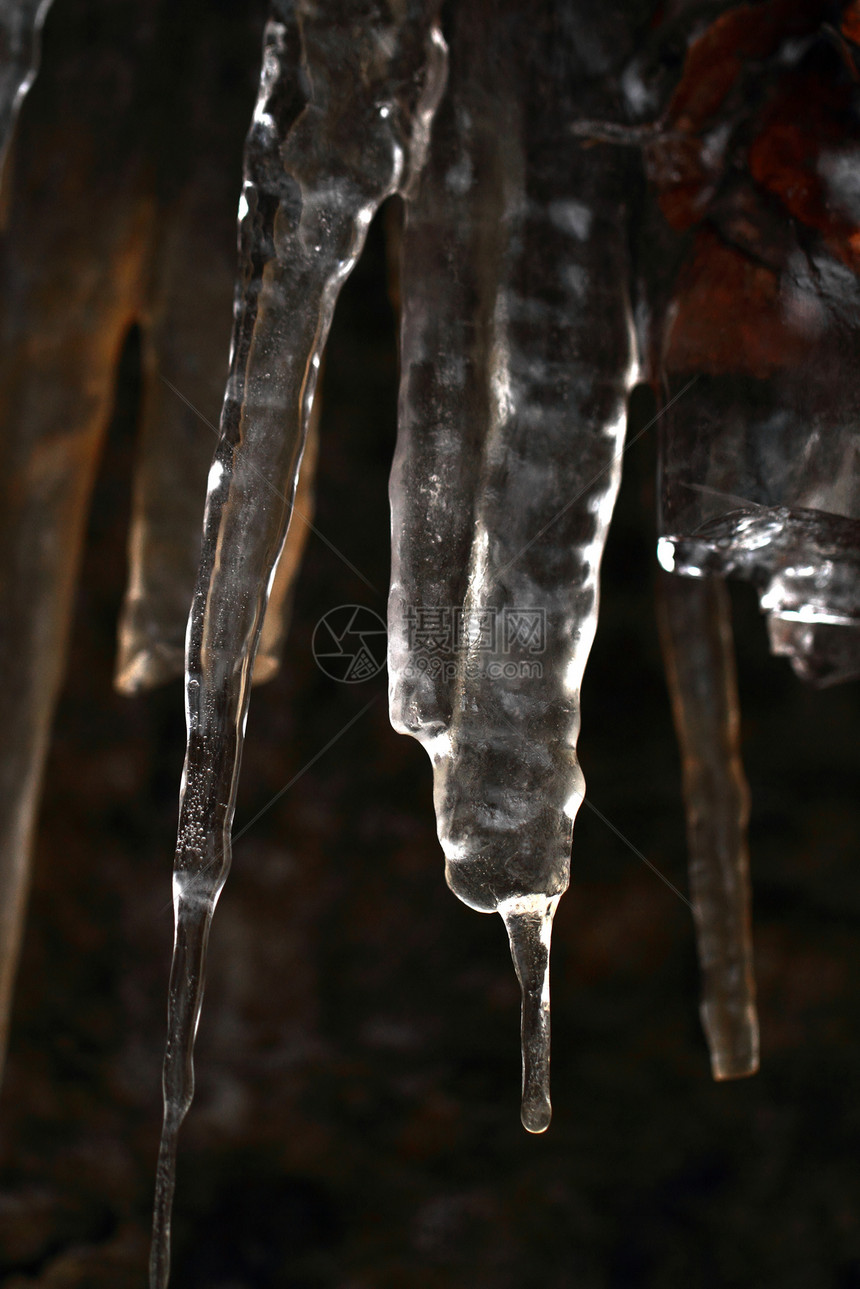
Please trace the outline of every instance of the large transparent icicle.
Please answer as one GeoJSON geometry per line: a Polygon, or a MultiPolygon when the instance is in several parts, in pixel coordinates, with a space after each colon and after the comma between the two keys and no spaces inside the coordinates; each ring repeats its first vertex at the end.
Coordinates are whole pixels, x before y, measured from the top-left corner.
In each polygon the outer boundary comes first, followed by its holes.
{"type": "Polygon", "coordinates": [[[660,573],[658,585],[658,618],[675,723],[681,750],[689,853],[690,886],[703,982],[702,1021],[709,1046],[714,1079],[726,1079],[753,1074],[759,1066],[759,1038],[755,1000],[747,828],[750,797],[740,754],[740,719],[728,593],[721,578],[695,579],[660,573]]]}
{"type": "Polygon", "coordinates": [[[339,291],[360,253],[372,215],[387,196],[405,189],[423,161],[431,118],[444,83],[445,47],[430,4],[407,0],[388,11],[369,0],[325,4],[276,2],[266,29],[260,92],[246,146],[244,191],[240,209],[240,274],[236,297],[231,361],[216,458],[210,471],[201,562],[188,631],[186,708],[188,732],[174,878],[176,934],[168,1004],[168,1036],[164,1070],[165,1115],[158,1167],[150,1279],[153,1287],[167,1285],[169,1273],[169,1222],[174,1183],[177,1133],[193,1096],[193,1044],[202,1001],[204,962],[211,918],[230,865],[230,834],[251,674],[272,574],[285,540],[322,353],[339,291]]]}
{"type": "Polygon", "coordinates": [[[0,0],[0,168],[1,172],[19,108],[34,79],[38,67],[40,33],[52,0],[0,0]]]}
{"type": "Polygon", "coordinates": [[[435,807],[448,884],[469,906],[504,917],[523,994],[523,1124],[538,1133],[549,1124],[549,943],[553,913],[568,883],[572,827],[585,787],[575,751],[580,721],[580,683],[596,625],[599,563],[619,480],[627,397],[636,373],[625,288],[627,269],[623,228],[625,157],[597,166],[569,132],[589,72],[568,7],[550,2],[528,7],[512,3],[459,5],[453,18],[449,85],[434,126],[429,159],[416,198],[407,204],[402,260],[402,368],[398,441],[390,488],[393,544],[389,624],[390,708],[394,728],[419,738],[433,761],[435,807]]]}

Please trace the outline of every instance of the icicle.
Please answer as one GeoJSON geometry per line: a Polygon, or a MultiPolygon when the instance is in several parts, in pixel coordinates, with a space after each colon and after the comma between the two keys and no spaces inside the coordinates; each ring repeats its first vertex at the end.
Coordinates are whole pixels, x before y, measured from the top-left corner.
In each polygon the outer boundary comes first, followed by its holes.
{"type": "Polygon", "coordinates": [[[284,544],[272,580],[252,676],[253,685],[264,683],[276,676],[279,669],[290,622],[295,586],[310,532],[315,503],[314,486],[319,449],[319,424],[322,401],[318,391],[314,399],[307,425],[306,440],[299,471],[292,517],[284,544]]]}
{"type": "Polygon", "coordinates": [[[389,624],[390,709],[393,726],[420,739],[433,760],[436,814],[449,886],[463,901],[479,911],[503,913],[523,991],[524,1125],[536,1132],[548,1126],[549,928],[555,905],[568,884],[572,826],[585,789],[576,755],[580,682],[596,624],[599,562],[618,485],[627,393],[636,377],[627,305],[623,212],[626,159],[599,168],[559,125],[577,116],[577,86],[588,79],[571,15],[563,4],[544,3],[524,17],[521,4],[460,6],[454,15],[449,87],[434,126],[430,157],[416,198],[407,204],[402,267],[402,369],[398,441],[390,488],[393,544],[389,624]]]}
{"type": "Polygon", "coordinates": [[[686,574],[745,577],[756,585],[775,649],[805,678],[834,683],[860,671],[860,467],[856,370],[860,341],[860,211],[851,187],[860,157],[860,132],[853,108],[857,94],[857,31],[848,6],[841,36],[819,7],[803,5],[773,23],[766,9],[737,7],[702,29],[688,46],[682,75],[662,118],[668,132],[652,139],[645,158],[666,223],[663,242],[677,264],[649,256],[650,295],[658,299],[672,291],[659,338],[659,377],[666,399],[661,425],[660,557],[665,569],[686,574]],[[786,149],[783,140],[797,131],[804,144],[786,149]],[[798,111],[798,103],[812,104],[808,117],[798,111]],[[755,81],[754,95],[741,89],[755,81]],[[715,92],[701,92],[706,79],[715,92]]]}
{"type": "Polygon", "coordinates": [[[523,1079],[522,1084],[521,1118],[524,1126],[529,1132],[540,1133],[546,1130],[551,1120],[550,1079],[550,997],[549,976],[552,923],[559,897],[548,900],[540,895],[502,902],[499,909],[508,933],[516,974],[522,990],[521,1035],[523,1079]]]}
{"type": "MultiPolygon", "coordinates": [[[[212,413],[223,392],[222,360],[226,357],[231,282],[220,278],[217,254],[209,241],[201,238],[200,229],[206,226],[200,181],[190,189],[197,199],[183,208],[165,238],[160,261],[162,288],[149,309],[150,321],[144,332],[144,393],[129,549],[129,581],[119,625],[115,686],[121,692],[132,695],[183,673],[184,637],[200,553],[200,518],[217,434],[212,413]]],[[[295,499],[296,522],[291,524],[275,574],[253,672],[253,683],[263,683],[277,675],[289,623],[293,589],[310,529],[321,400],[317,396],[313,404],[295,499]]]]}
{"type": "Polygon", "coordinates": [[[161,215],[153,289],[142,325],[142,402],[134,476],[134,492],[129,541],[129,581],[119,625],[115,684],[120,693],[135,694],[183,673],[184,637],[200,552],[200,533],[207,475],[217,443],[216,419],[225,381],[236,243],[229,209],[236,178],[219,174],[205,156],[194,166],[180,195],[161,215]]]}
{"type": "Polygon", "coordinates": [[[750,800],[740,754],[739,712],[728,596],[721,579],[691,579],[662,573],[658,583],[658,605],[661,636],[676,728],[681,748],[690,862],[690,882],[703,984],[702,1020],[708,1042],[714,1079],[748,1076],[758,1068],[759,1046],[755,996],[746,829],[750,800]]]}
{"type": "Polygon", "coordinates": [[[241,277],[236,299],[230,370],[216,458],[210,472],[201,562],[188,631],[186,704],[188,736],[175,867],[176,940],[170,988],[164,1077],[165,1117],[157,1183],[150,1279],[153,1289],[164,1289],[169,1275],[169,1225],[177,1133],[193,1093],[192,1050],[201,1001],[208,925],[230,866],[230,832],[253,662],[272,573],[284,543],[322,354],[339,290],[359,256],[373,214],[386,196],[405,189],[422,164],[431,118],[444,83],[445,47],[430,3],[406,3],[386,22],[370,0],[345,6],[278,0],[266,29],[260,92],[246,146],[246,178],[240,209],[241,277]]]}
{"type": "Polygon", "coordinates": [[[0,174],[3,168],[6,153],[20,107],[35,77],[38,67],[40,33],[52,0],[0,0],[0,174]]]}
{"type": "MultiPolygon", "coordinates": [[[[116,685],[121,692],[134,693],[183,673],[186,625],[200,556],[201,524],[207,477],[218,441],[217,420],[226,378],[236,260],[236,197],[247,107],[243,83],[225,93],[226,63],[239,62],[244,48],[252,58],[259,52],[250,17],[239,14],[205,32],[195,29],[193,48],[188,48],[182,81],[190,101],[200,105],[184,129],[176,132],[173,149],[156,186],[158,208],[154,226],[153,270],[141,328],[143,390],[129,547],[129,580],[118,633],[116,685]],[[203,106],[218,95],[218,112],[203,106]]],[[[308,531],[306,521],[292,525],[271,597],[254,674],[255,682],[276,674],[289,611],[289,590],[308,531]]],[[[296,510],[308,517],[312,508],[313,451],[306,451],[296,510]]],[[[181,15],[169,15],[163,39],[190,40],[191,29],[181,15]]]]}

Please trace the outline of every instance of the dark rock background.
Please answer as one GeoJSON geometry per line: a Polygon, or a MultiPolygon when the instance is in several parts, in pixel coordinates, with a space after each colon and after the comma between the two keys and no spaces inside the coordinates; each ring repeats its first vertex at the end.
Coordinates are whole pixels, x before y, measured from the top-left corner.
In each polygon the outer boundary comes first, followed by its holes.
{"type": "MultiPolygon", "coordinates": [[[[374,596],[325,545],[311,538],[296,598],[294,625],[282,676],[253,696],[236,827],[264,812],[236,845],[233,872],[216,915],[197,1058],[198,1092],[181,1141],[173,1282],[184,1289],[525,1289],[848,1289],[859,1284],[860,905],[857,684],[817,694],[802,688],[785,664],[770,659],[753,595],[744,587],[734,595],[747,769],[753,792],[751,839],[763,1070],[752,1081],[713,1085],[697,1014],[697,966],[689,911],[619,837],[586,808],[576,824],[572,884],[556,919],[553,980],[553,1126],[532,1139],[519,1126],[518,993],[500,920],[471,913],[446,891],[432,817],[430,766],[418,745],[395,735],[387,723],[384,676],[352,687],[326,679],[314,664],[310,638],[321,614],[345,602],[384,610],[388,568],[387,473],[394,440],[396,385],[395,325],[386,292],[382,221],[376,221],[364,259],[344,291],[327,355],[316,525],[377,588],[374,596]]],[[[160,1070],[172,929],[170,874],[184,733],[180,683],[132,700],[111,691],[115,625],[121,599],[140,370],[138,333],[131,332],[121,365],[115,413],[96,486],[65,685],[47,774],[29,918],[0,1113],[0,1267],[9,1289],[143,1285],[160,1110],[160,1070]]],[[[685,845],[677,760],[654,623],[654,437],[649,431],[631,449],[604,565],[601,621],[584,688],[581,754],[591,802],[682,891],[685,845]]],[[[650,394],[636,391],[631,434],[653,414],[650,394]]],[[[44,78],[54,57],[48,25],[44,78]]],[[[27,110],[39,116],[38,82],[27,110]]]]}

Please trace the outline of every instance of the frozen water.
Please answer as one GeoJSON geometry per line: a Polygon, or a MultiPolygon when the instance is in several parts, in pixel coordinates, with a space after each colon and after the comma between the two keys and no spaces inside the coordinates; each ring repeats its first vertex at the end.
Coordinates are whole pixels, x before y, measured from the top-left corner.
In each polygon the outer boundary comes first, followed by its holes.
{"type": "Polygon", "coordinates": [[[429,4],[406,4],[389,18],[374,3],[296,3],[276,3],[266,28],[260,91],[247,141],[240,238],[241,272],[236,296],[230,366],[216,461],[207,498],[201,561],[188,630],[186,665],[187,745],[174,876],[176,935],[168,1005],[168,1036],[163,1075],[165,1114],[158,1168],[150,1278],[153,1289],[167,1285],[177,1134],[193,1094],[193,1046],[202,1000],[206,948],[212,915],[230,866],[230,836],[252,670],[273,573],[287,534],[321,359],[339,290],[360,255],[370,220],[385,196],[408,189],[423,161],[431,118],[444,83],[446,49],[429,4]]]}
{"type": "Polygon", "coordinates": [[[752,1074],[758,1067],[758,1023],[755,1009],[748,853],[746,831],[750,799],[740,754],[740,721],[728,595],[720,579],[695,580],[663,574],[658,581],[658,608],[667,675],[682,758],[684,792],[687,820],[691,894],[703,981],[702,1020],[710,1049],[713,1074],[718,1080],[752,1074]]]}
{"type": "MultiPolygon", "coordinates": [[[[632,283],[644,373],[661,394],[661,561],[677,575],[661,587],[664,647],[683,757],[693,904],[704,983],[703,1017],[716,1078],[746,1074],[757,1066],[744,785],[725,576],[744,576],[757,586],[773,649],[818,685],[860,673],[857,390],[859,320],[855,84],[848,41],[801,6],[775,23],[772,6],[734,7],[715,18],[691,4],[637,32],[635,16],[544,1],[452,6],[450,69],[432,3],[277,2],[271,12],[240,197],[216,147],[193,158],[152,246],[154,194],[139,190],[117,214],[102,186],[84,183],[102,238],[68,276],[96,283],[95,302],[71,292],[53,318],[18,263],[34,253],[13,220],[8,297],[24,303],[3,318],[3,447],[2,608],[10,623],[0,707],[9,738],[0,789],[0,1033],[2,1041],[23,916],[29,846],[69,619],[80,540],[123,335],[135,320],[141,326],[144,392],[131,541],[131,578],[121,626],[117,682],[127,692],[156,683],[182,667],[184,618],[201,549],[199,515],[209,470],[206,528],[187,646],[188,739],[175,882],[176,927],[152,1284],[166,1284],[177,1133],[193,1094],[193,1052],[210,920],[230,864],[230,830],[250,684],[275,672],[311,509],[319,369],[335,302],[379,203],[396,192],[404,197],[400,430],[392,477],[391,712],[395,727],[421,740],[433,763],[437,818],[449,885],[471,907],[503,916],[522,993],[523,1123],[537,1133],[549,1124],[549,948],[553,915],[568,881],[572,826],[585,791],[577,757],[580,686],[596,623],[600,558],[618,484],[628,392],[638,375],[627,294],[632,283]],[[228,370],[230,264],[207,278],[211,219],[238,201],[242,258],[228,370]],[[67,409],[61,437],[36,387],[67,409]],[[27,360],[30,337],[55,357],[27,360]],[[86,372],[86,390],[66,382],[66,371],[86,372]],[[227,378],[220,431],[213,427],[227,378]]],[[[35,67],[38,32],[48,4],[0,4],[0,150],[35,67]]]]}
{"type": "Polygon", "coordinates": [[[524,1123],[534,1132],[548,1126],[549,1008],[547,979],[551,917],[568,882],[573,821],[584,791],[576,750],[580,682],[596,624],[600,559],[620,475],[626,399],[637,376],[625,286],[628,277],[623,229],[626,156],[599,167],[559,125],[581,110],[569,62],[558,54],[557,42],[576,44],[562,5],[540,5],[532,27],[515,3],[499,7],[463,6],[452,18],[449,84],[434,125],[429,157],[417,194],[407,206],[402,253],[401,380],[398,441],[391,479],[392,577],[389,610],[390,710],[394,727],[423,741],[433,761],[436,819],[450,887],[471,908],[504,915],[523,991],[524,1123]],[[565,285],[577,273],[577,292],[565,285]]]}

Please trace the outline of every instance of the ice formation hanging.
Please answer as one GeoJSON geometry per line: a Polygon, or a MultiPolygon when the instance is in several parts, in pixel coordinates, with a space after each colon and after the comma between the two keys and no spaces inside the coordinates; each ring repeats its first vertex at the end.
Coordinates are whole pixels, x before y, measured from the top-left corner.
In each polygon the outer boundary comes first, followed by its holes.
{"type": "Polygon", "coordinates": [[[422,741],[433,763],[435,808],[449,887],[469,906],[503,915],[523,993],[523,1123],[532,1132],[549,1124],[549,950],[553,913],[568,883],[572,826],[585,789],[576,755],[580,682],[595,630],[600,559],[620,476],[627,397],[637,375],[626,285],[629,276],[623,231],[625,156],[597,168],[565,126],[580,114],[588,69],[564,6],[534,25],[520,4],[461,6],[452,16],[449,84],[434,125],[430,154],[417,195],[407,203],[402,253],[402,320],[399,434],[391,480],[392,580],[389,608],[389,680],[392,723],[422,741]]]}
{"type": "MultiPolygon", "coordinates": [[[[660,417],[659,620],[684,773],[693,909],[703,981],[702,1018],[716,1079],[751,1074],[758,1062],[746,827],[748,808],[725,576],[738,574],[756,583],[774,653],[787,655],[801,677],[823,685],[860,674],[860,200],[857,187],[860,8],[805,0],[595,11],[561,0],[481,0],[441,8],[432,0],[274,0],[266,28],[260,90],[246,144],[232,346],[217,451],[178,430],[178,407],[209,406],[222,372],[188,362],[193,328],[210,327],[201,353],[226,348],[226,310],[216,290],[202,311],[196,281],[182,287],[176,266],[194,257],[198,222],[213,208],[212,166],[205,166],[174,211],[158,274],[146,273],[146,230],[129,225],[107,265],[90,390],[66,446],[46,467],[38,454],[50,430],[36,423],[9,451],[6,478],[26,480],[3,520],[4,607],[42,670],[43,684],[7,694],[3,722],[17,735],[0,783],[0,1040],[4,1039],[21,926],[32,828],[63,650],[80,535],[119,336],[131,317],[147,315],[142,447],[136,471],[129,586],[121,622],[117,685],[127,693],[158,682],[181,667],[181,629],[200,548],[199,509],[209,468],[204,533],[185,656],[188,737],[174,878],[176,924],[150,1284],[166,1286],[178,1130],[193,1096],[193,1052],[211,918],[230,866],[230,834],[250,687],[276,670],[312,501],[318,380],[333,309],[379,205],[396,193],[403,199],[399,429],[391,482],[390,706],[394,727],[421,740],[432,760],[438,829],[450,888],[473,909],[502,914],[522,991],[523,1125],[537,1133],[549,1124],[549,950],[553,913],[568,883],[572,826],[585,789],[576,754],[580,684],[596,626],[600,560],[620,477],[628,394],[639,379],[655,387],[660,417]]],[[[30,79],[45,2],[0,3],[0,152],[30,79]]],[[[16,425],[22,394],[8,377],[3,414],[16,425]]],[[[12,371],[17,339],[3,336],[12,371]]]]}
{"type": "MultiPolygon", "coordinates": [[[[391,482],[393,559],[388,619],[391,721],[423,742],[433,762],[437,820],[449,885],[469,906],[503,915],[523,996],[523,1123],[533,1132],[549,1124],[549,948],[553,912],[568,882],[571,831],[584,788],[576,756],[580,681],[596,624],[598,567],[620,473],[627,396],[639,373],[628,299],[627,197],[632,172],[628,138],[612,136],[618,89],[569,6],[547,4],[536,11],[514,4],[459,7],[449,17],[445,44],[429,8],[400,11],[381,28],[378,9],[332,5],[322,22],[317,9],[279,10],[268,30],[261,93],[248,145],[242,223],[243,271],[220,447],[210,477],[203,559],[188,633],[188,737],[175,881],[176,925],[152,1282],[165,1284],[177,1131],[193,1089],[192,1056],[209,922],[229,865],[229,834],[250,673],[268,586],[289,523],[289,502],[259,501],[258,475],[274,478],[291,497],[334,300],[379,201],[397,189],[407,198],[401,269],[402,317],[399,434],[391,482]],[[345,64],[355,69],[335,97],[327,70],[345,64]]],[[[747,174],[736,174],[724,215],[711,175],[727,145],[725,85],[697,79],[744,53],[773,61],[759,118],[765,129],[798,80],[822,73],[808,53],[818,27],[772,5],[738,25],[731,15],[690,45],[685,71],[659,123],[639,132],[668,225],[678,234],[709,217],[692,248],[663,235],[676,260],[676,287],[639,282],[642,350],[663,393],[664,565],[686,574],[768,571],[762,603],[774,622],[853,627],[856,616],[856,547],[849,519],[816,518],[810,502],[831,513],[856,496],[851,397],[834,398],[834,377],[853,356],[856,279],[826,236],[797,254],[760,233],[770,277],[753,291],[765,334],[726,354],[719,317],[684,312],[699,282],[742,260],[733,303],[748,305],[751,241],[760,202],[747,174]],[[677,478],[710,513],[676,516],[677,478]],[[788,493],[778,480],[781,462],[814,491],[788,493]],[[797,571],[797,553],[812,534],[813,569],[797,571]],[[742,495],[753,513],[714,523],[742,495]],[[769,326],[781,341],[776,359],[766,352],[769,326]],[[797,343],[811,370],[819,379],[796,369],[797,343]],[[750,495],[758,478],[770,490],[765,501],[750,495]],[[823,458],[811,472],[798,451],[823,458]]],[[[745,835],[747,794],[741,763],[727,604],[720,585],[666,582],[662,596],[663,637],[685,767],[694,906],[705,985],[703,1019],[717,1079],[750,1073],[758,1063],[745,835]]],[[[651,106],[634,62],[626,67],[628,107],[651,106]]],[[[768,169],[753,139],[751,178],[766,184],[768,169]]],[[[796,639],[791,649],[800,668],[814,651],[796,639]]]]}
{"type": "Polygon", "coordinates": [[[170,985],[164,1080],[165,1112],[156,1188],[151,1285],[165,1286],[169,1277],[170,1223],[178,1131],[193,1096],[193,1045],[201,1006],[206,949],[212,915],[230,866],[231,828],[252,671],[271,584],[287,533],[324,348],[338,293],[360,254],[372,217],[386,196],[409,193],[424,162],[432,117],[444,85],[447,52],[432,3],[408,3],[390,10],[360,1],[354,4],[275,3],[266,30],[260,91],[246,148],[245,182],[240,203],[241,278],[236,300],[230,369],[217,454],[210,470],[201,561],[189,622],[186,661],[187,744],[174,875],[176,935],[170,985]]]}

